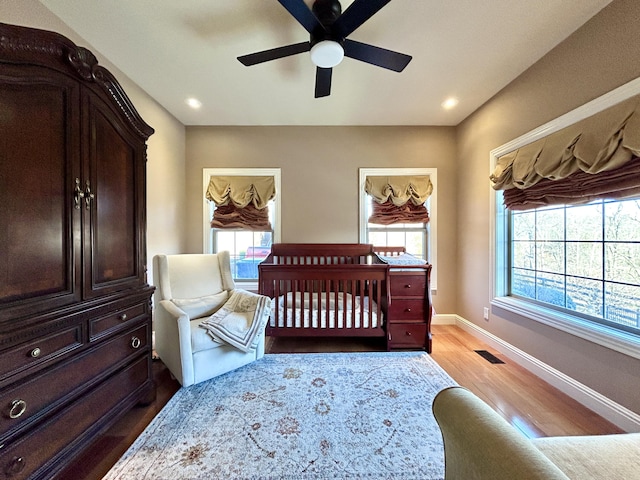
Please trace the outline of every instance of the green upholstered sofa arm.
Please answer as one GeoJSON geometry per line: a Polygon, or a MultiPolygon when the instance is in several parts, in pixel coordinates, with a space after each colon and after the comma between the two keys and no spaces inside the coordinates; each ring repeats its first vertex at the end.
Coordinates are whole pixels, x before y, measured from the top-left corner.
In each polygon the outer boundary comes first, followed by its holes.
{"type": "Polygon", "coordinates": [[[569,479],[566,475],[526,438],[511,426],[490,407],[467,389],[460,387],[452,387],[439,392],[433,403],[433,413],[442,431],[445,453],[445,480],[472,480],[476,479],[509,480],[521,479],[534,480],[569,479]]]}
{"type": "Polygon", "coordinates": [[[450,480],[463,480],[483,479],[500,480],[573,479],[577,480],[600,479],[640,480],[640,433],[631,433],[606,435],[571,436],[528,439],[471,392],[461,387],[450,387],[438,393],[433,403],[433,412],[442,432],[445,452],[445,479],[450,480]]]}

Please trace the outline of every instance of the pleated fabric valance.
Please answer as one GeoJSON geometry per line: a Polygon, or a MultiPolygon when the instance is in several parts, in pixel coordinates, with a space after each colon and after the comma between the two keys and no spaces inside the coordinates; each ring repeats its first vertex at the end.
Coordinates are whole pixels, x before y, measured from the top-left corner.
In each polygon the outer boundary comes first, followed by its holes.
{"type": "Polygon", "coordinates": [[[211,228],[230,229],[245,229],[255,231],[266,231],[272,229],[269,219],[268,202],[274,198],[276,193],[274,177],[270,176],[211,176],[206,195],[207,199],[214,202],[216,206],[211,223],[211,228]]]}
{"type": "Polygon", "coordinates": [[[433,186],[428,176],[367,176],[365,182],[365,191],[374,199],[372,213],[368,219],[369,223],[388,225],[398,223],[425,223],[429,221],[429,215],[425,203],[433,191],[433,186]]]}
{"type": "MultiPolygon", "coordinates": [[[[606,197],[621,198],[617,183],[621,176],[614,174],[604,175],[605,172],[613,172],[625,166],[640,155],[640,94],[594,115],[500,157],[490,178],[495,190],[504,190],[505,205],[509,208],[527,208],[556,203],[584,203],[593,199],[606,197]],[[538,193],[532,192],[533,203],[528,203],[526,191],[536,186],[538,193]],[[554,187],[572,194],[568,197],[562,193],[553,194],[554,187]]],[[[629,185],[626,181],[622,198],[637,195],[638,190],[629,185]]],[[[635,185],[640,188],[640,177],[635,185]]]]}
{"type": "Polygon", "coordinates": [[[206,195],[207,199],[214,202],[217,207],[226,205],[230,202],[238,208],[243,208],[251,203],[256,209],[263,209],[267,206],[268,202],[274,198],[276,194],[274,176],[211,176],[206,195]]]}
{"type": "Polygon", "coordinates": [[[596,175],[580,171],[575,173],[564,179],[557,181],[545,179],[527,189],[512,188],[504,191],[504,205],[511,210],[526,210],[551,205],[579,205],[603,198],[620,200],[635,197],[640,197],[640,158],[636,157],[622,166],[613,170],[603,171],[596,175]]]}
{"type": "Polygon", "coordinates": [[[376,202],[381,204],[390,201],[397,206],[405,205],[409,200],[415,205],[423,205],[433,191],[433,187],[429,176],[367,176],[365,183],[365,190],[376,202]]]}

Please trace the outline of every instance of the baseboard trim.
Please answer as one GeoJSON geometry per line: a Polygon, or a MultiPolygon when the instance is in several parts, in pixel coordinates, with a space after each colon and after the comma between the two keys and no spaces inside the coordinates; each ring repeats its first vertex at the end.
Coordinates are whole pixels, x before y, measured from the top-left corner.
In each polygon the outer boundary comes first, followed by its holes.
{"type": "Polygon", "coordinates": [[[432,318],[432,325],[456,325],[457,321],[457,315],[451,314],[435,314],[432,318]]]}
{"type": "Polygon", "coordinates": [[[438,320],[437,324],[455,324],[475,337],[494,348],[516,363],[534,374],[622,429],[627,432],[640,432],[640,415],[619,404],[581,383],[524,352],[471,322],[457,315],[443,315],[442,323],[438,320]],[[454,321],[450,323],[450,317],[454,317],[454,321]]]}

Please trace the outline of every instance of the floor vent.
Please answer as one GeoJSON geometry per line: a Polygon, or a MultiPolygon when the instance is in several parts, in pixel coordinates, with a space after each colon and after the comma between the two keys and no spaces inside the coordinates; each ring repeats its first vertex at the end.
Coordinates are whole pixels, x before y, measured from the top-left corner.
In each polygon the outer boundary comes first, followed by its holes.
{"type": "Polygon", "coordinates": [[[498,358],[494,355],[486,350],[475,350],[476,354],[477,353],[488,361],[493,364],[504,364],[505,362],[498,358]]]}

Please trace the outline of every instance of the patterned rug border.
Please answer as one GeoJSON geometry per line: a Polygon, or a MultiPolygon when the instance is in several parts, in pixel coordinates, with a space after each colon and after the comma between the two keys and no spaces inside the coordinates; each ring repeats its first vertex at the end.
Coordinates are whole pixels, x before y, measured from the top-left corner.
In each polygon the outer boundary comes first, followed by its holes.
{"type": "Polygon", "coordinates": [[[422,480],[444,478],[444,462],[441,436],[430,407],[436,392],[456,383],[429,354],[418,351],[396,352],[267,353],[263,359],[208,381],[178,390],[106,476],[104,480],[155,479],[299,479],[312,480],[343,478],[422,480]],[[327,423],[326,418],[338,415],[336,423],[327,423]]]}

